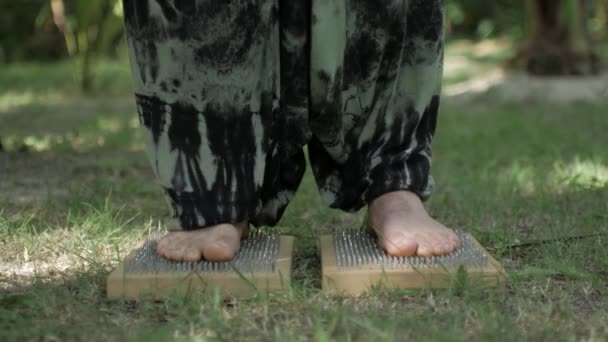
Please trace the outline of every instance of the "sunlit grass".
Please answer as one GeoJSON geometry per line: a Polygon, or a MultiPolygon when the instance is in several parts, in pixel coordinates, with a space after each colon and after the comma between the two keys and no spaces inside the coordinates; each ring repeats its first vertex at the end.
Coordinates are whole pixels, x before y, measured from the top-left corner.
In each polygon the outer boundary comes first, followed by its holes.
{"type": "MultiPolygon", "coordinates": [[[[103,107],[103,100],[90,100],[85,105],[91,107],[93,112],[86,117],[75,120],[64,112],[60,114],[48,113],[40,114],[34,123],[21,117],[14,120],[5,119],[6,124],[0,130],[0,134],[4,148],[8,150],[24,150],[39,152],[57,150],[87,151],[93,149],[118,147],[136,151],[142,150],[141,132],[137,116],[128,100],[118,109],[127,111],[123,113],[112,113],[103,107]]],[[[63,104],[57,108],[70,108],[69,104],[63,104]]],[[[83,106],[82,102],[73,104],[73,106],[83,106]]],[[[28,115],[26,111],[21,110],[20,115],[28,115]]],[[[0,124],[4,120],[0,116],[0,124]]]]}
{"type": "Polygon", "coordinates": [[[29,89],[21,91],[14,91],[10,90],[3,93],[0,91],[0,120],[3,115],[8,115],[23,108],[30,108],[38,106],[56,106],[66,102],[65,96],[66,95],[60,92],[48,91],[36,91],[29,89]]]}
{"type": "Polygon", "coordinates": [[[539,185],[538,182],[538,175],[536,170],[530,165],[523,165],[522,163],[515,161],[506,168],[502,169],[499,173],[492,177],[497,177],[497,182],[504,188],[509,188],[511,191],[520,193],[524,195],[529,195],[534,194],[539,185]]]}
{"type": "Polygon", "coordinates": [[[35,95],[32,91],[16,92],[8,91],[1,95],[0,96],[0,112],[9,110],[20,106],[24,106],[29,105],[33,103],[35,99],[35,95]]]}
{"type": "Polygon", "coordinates": [[[572,188],[579,189],[586,189],[593,190],[608,187],[608,166],[599,161],[587,160],[582,160],[577,158],[571,162],[556,162],[553,170],[548,177],[550,182],[559,190],[567,190],[572,188]]]}
{"type": "Polygon", "coordinates": [[[65,218],[59,222],[46,222],[37,215],[41,213],[17,213],[9,216],[0,213],[0,236],[4,243],[0,245],[0,267],[5,275],[14,275],[9,278],[0,277],[0,288],[10,289],[30,284],[37,279],[54,279],[62,276],[95,270],[107,271],[114,264],[122,259],[137,240],[143,233],[157,230],[152,221],[142,222],[140,230],[124,229],[138,217],[128,216],[124,211],[124,207],[115,207],[108,196],[102,207],[96,207],[86,203],[77,203],[66,209],[65,218]]]}
{"type": "Polygon", "coordinates": [[[69,133],[62,134],[28,135],[23,136],[17,135],[6,135],[3,139],[3,144],[6,149],[11,150],[19,150],[24,149],[28,151],[39,152],[54,150],[59,150],[88,151],[92,149],[116,146],[118,145],[126,147],[132,151],[138,151],[143,149],[143,144],[138,141],[133,141],[132,136],[137,136],[138,132],[134,130],[133,131],[122,128],[116,128],[106,136],[91,132],[69,133]]]}
{"type": "MultiPolygon", "coordinates": [[[[39,63],[19,63],[7,65],[0,64],[0,99],[9,94],[27,94],[36,98],[42,95],[56,96],[61,95],[80,95],[80,66],[78,60],[68,60],[51,64],[39,63]]],[[[131,84],[129,67],[125,53],[123,51],[117,60],[97,59],[93,66],[93,88],[95,92],[103,93],[107,96],[129,93],[131,84]]]]}
{"type": "Polygon", "coordinates": [[[501,69],[502,65],[511,57],[513,49],[513,42],[507,39],[500,40],[485,40],[480,42],[476,42],[467,40],[457,40],[451,41],[447,44],[445,53],[444,76],[444,84],[448,87],[452,85],[473,79],[501,69]]]}
{"type": "Polygon", "coordinates": [[[517,161],[512,162],[508,167],[502,169],[497,175],[497,182],[504,188],[525,195],[533,195],[538,191],[542,191],[550,193],[558,193],[587,190],[599,190],[608,186],[608,168],[601,161],[597,161],[575,157],[572,161],[556,161],[550,166],[536,167],[530,163],[524,163],[517,161]]]}

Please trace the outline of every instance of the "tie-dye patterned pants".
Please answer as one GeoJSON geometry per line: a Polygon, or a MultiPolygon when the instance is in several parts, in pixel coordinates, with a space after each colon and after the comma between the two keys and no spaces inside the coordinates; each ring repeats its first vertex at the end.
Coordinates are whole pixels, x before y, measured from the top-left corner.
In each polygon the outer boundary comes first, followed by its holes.
{"type": "Polygon", "coordinates": [[[275,225],[298,188],[305,169],[304,145],[308,147],[309,157],[318,188],[327,205],[347,211],[356,211],[378,196],[391,191],[410,190],[425,200],[432,192],[431,161],[431,141],[435,131],[443,66],[444,0],[123,0],[128,45],[138,112],[145,134],[148,155],[158,178],[172,200],[176,215],[183,229],[196,229],[221,223],[234,223],[248,220],[255,225],[275,225]]]}

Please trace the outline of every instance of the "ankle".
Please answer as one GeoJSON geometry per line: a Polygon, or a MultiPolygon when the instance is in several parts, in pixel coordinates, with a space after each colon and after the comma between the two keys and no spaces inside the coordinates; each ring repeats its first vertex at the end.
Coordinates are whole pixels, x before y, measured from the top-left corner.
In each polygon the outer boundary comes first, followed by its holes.
{"type": "Polygon", "coordinates": [[[373,210],[377,208],[379,209],[392,211],[393,210],[397,210],[401,211],[406,210],[415,210],[417,211],[424,210],[424,206],[419,196],[413,192],[405,190],[400,190],[398,191],[388,192],[376,198],[369,203],[368,207],[373,210]]]}

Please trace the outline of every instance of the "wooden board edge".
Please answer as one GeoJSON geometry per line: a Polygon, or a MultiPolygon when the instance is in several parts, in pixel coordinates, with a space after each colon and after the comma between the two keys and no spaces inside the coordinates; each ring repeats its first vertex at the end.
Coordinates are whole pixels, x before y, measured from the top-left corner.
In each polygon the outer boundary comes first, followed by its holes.
{"type": "Polygon", "coordinates": [[[108,299],[119,299],[123,298],[124,294],[124,288],[125,284],[124,271],[125,261],[122,261],[108,276],[106,282],[106,295],[108,299]]]}
{"type": "MultiPolygon", "coordinates": [[[[466,233],[476,246],[482,250],[488,258],[489,264],[493,267],[499,282],[503,285],[506,283],[508,276],[506,271],[502,265],[493,257],[485,247],[481,245],[481,243],[470,234],[466,233]]],[[[491,271],[487,273],[492,273],[491,271]]]]}
{"type": "MultiPolygon", "coordinates": [[[[198,288],[205,286],[220,287],[220,283],[227,280],[236,282],[231,286],[233,292],[251,294],[257,292],[257,288],[252,290],[239,274],[232,272],[213,274],[208,274],[203,278],[199,277],[194,273],[168,274],[149,274],[131,275],[126,279],[125,274],[125,263],[141,246],[137,247],[107,276],[106,287],[106,298],[113,300],[122,299],[145,300],[155,300],[162,299],[165,291],[158,287],[175,287],[181,294],[185,290],[180,282],[187,282],[189,288],[193,282],[198,284],[198,288]],[[147,289],[143,289],[136,284],[140,282],[148,282],[147,289]],[[241,285],[233,285],[240,281],[241,285]],[[179,279],[180,275],[184,278],[179,279]]],[[[252,284],[260,285],[271,291],[283,290],[289,287],[291,283],[293,256],[295,237],[281,234],[280,239],[275,271],[247,274],[242,275],[252,284]]]]}
{"type": "MultiPolygon", "coordinates": [[[[438,272],[428,273],[427,277],[421,274],[417,276],[405,275],[404,270],[380,270],[368,269],[338,270],[337,261],[332,235],[323,235],[320,239],[320,248],[322,272],[322,286],[324,291],[335,294],[341,293],[352,295],[360,295],[370,290],[370,285],[386,283],[391,284],[405,277],[412,277],[410,283],[416,285],[401,287],[405,289],[428,288],[447,288],[452,282],[458,267],[449,268],[444,272],[438,272]]],[[[480,268],[466,268],[468,274],[486,288],[499,288],[505,285],[506,279],[506,272],[502,266],[474,237],[467,233],[468,236],[475,244],[488,258],[488,265],[480,268]]],[[[388,288],[399,288],[399,286],[388,286],[388,288]]]]}
{"type": "MultiPolygon", "coordinates": [[[[358,296],[369,292],[375,287],[390,289],[408,289],[412,290],[433,289],[446,289],[451,287],[457,279],[457,272],[431,272],[427,273],[423,272],[417,273],[411,271],[407,272],[400,271],[388,272],[381,270],[359,269],[359,270],[327,272],[323,274],[323,289],[326,293],[335,294],[342,294],[358,296]]],[[[472,285],[488,289],[502,288],[502,283],[499,282],[495,274],[480,270],[472,271],[468,270],[469,280],[472,285]]]]}
{"type": "Polygon", "coordinates": [[[320,243],[319,245],[321,261],[322,270],[333,271],[337,269],[337,258],[334,244],[332,235],[322,235],[320,238],[320,243]]]}
{"type": "Polygon", "coordinates": [[[287,289],[291,286],[291,282],[293,265],[293,258],[295,241],[295,237],[287,235],[281,235],[279,242],[279,251],[277,257],[276,266],[276,270],[275,272],[279,278],[279,280],[283,289],[287,289]]]}
{"type": "Polygon", "coordinates": [[[335,248],[333,241],[333,235],[328,234],[320,236],[319,245],[319,252],[321,260],[322,289],[327,292],[331,292],[335,287],[335,282],[332,276],[334,274],[338,271],[337,266],[337,258],[335,248]]]}
{"type": "Polygon", "coordinates": [[[121,299],[125,297],[125,289],[126,285],[125,278],[125,270],[126,260],[128,260],[137,253],[137,252],[145,243],[148,239],[143,239],[137,243],[131,252],[128,253],[126,257],[122,260],[108,276],[106,282],[106,295],[108,299],[121,299]]]}

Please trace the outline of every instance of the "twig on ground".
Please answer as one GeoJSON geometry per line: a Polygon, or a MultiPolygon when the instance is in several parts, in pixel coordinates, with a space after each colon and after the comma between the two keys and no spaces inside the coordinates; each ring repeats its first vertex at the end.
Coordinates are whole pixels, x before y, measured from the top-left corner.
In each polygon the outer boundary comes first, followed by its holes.
{"type": "Polygon", "coordinates": [[[493,252],[500,250],[517,250],[526,249],[532,247],[544,245],[561,242],[568,243],[573,241],[577,241],[597,237],[604,236],[608,236],[608,233],[594,233],[596,234],[591,234],[571,236],[561,237],[550,239],[539,240],[520,243],[503,246],[497,246],[489,247],[487,248],[493,252]]]}

